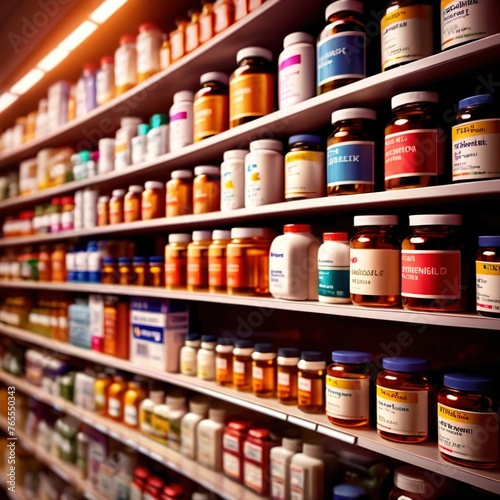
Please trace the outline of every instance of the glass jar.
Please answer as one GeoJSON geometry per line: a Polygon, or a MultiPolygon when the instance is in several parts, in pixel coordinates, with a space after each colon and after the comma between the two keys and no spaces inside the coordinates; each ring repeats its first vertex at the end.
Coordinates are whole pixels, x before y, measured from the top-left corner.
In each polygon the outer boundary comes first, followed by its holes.
{"type": "Polygon", "coordinates": [[[169,235],[168,239],[168,243],[165,248],[165,285],[168,290],[183,289],[187,287],[187,253],[188,245],[191,241],[191,234],[175,233],[169,235]]]}
{"type": "Polygon", "coordinates": [[[235,346],[233,350],[233,386],[240,392],[252,392],[252,364],[253,342],[246,339],[239,339],[235,341],[235,346]]]}
{"type": "Polygon", "coordinates": [[[193,172],[189,170],[176,170],[171,173],[171,178],[166,184],[166,217],[172,217],[182,215],[191,214],[193,207],[193,172]]]}
{"type": "Polygon", "coordinates": [[[213,166],[199,166],[194,168],[194,173],[195,177],[193,183],[193,214],[201,214],[220,210],[220,168],[213,166]]]}
{"type": "Polygon", "coordinates": [[[134,257],[132,261],[133,285],[138,286],[146,286],[147,284],[146,277],[147,279],[148,259],[144,257],[134,257]]]}
{"type": "Polygon", "coordinates": [[[292,348],[279,348],[277,354],[277,397],[279,402],[286,405],[296,405],[298,398],[298,391],[297,387],[298,383],[298,364],[300,360],[298,349],[292,348]]]}
{"type": "Polygon", "coordinates": [[[109,202],[109,224],[118,224],[124,222],[124,204],[125,190],[121,189],[116,189],[112,191],[112,196],[109,202]]]}
{"type": "Polygon", "coordinates": [[[208,277],[209,291],[212,293],[225,292],[227,288],[227,273],[226,275],[227,261],[226,257],[227,251],[227,246],[231,240],[230,231],[224,230],[214,230],[212,234],[212,240],[208,249],[208,277]]]}
{"type": "Polygon", "coordinates": [[[120,38],[120,45],[115,54],[115,75],[116,95],[119,95],[133,87],[137,84],[137,59],[136,38],[131,35],[125,35],[120,38]]]}
{"type": "Polygon", "coordinates": [[[216,349],[216,355],[215,364],[216,372],[215,379],[217,384],[226,387],[231,387],[233,384],[233,359],[234,339],[224,337],[218,339],[216,349]]]}
{"type": "Polygon", "coordinates": [[[110,257],[104,257],[102,261],[103,265],[102,270],[102,284],[119,284],[120,278],[117,259],[110,257]]]}
{"type": "Polygon", "coordinates": [[[256,343],[252,355],[252,393],[258,397],[265,398],[273,398],[276,394],[276,376],[277,372],[276,361],[277,354],[270,343],[256,343]]]}
{"type": "Polygon", "coordinates": [[[325,386],[326,364],[321,353],[314,351],[302,351],[298,366],[298,380],[297,384],[298,390],[298,408],[305,413],[325,413],[325,386]]]}
{"type": "Polygon", "coordinates": [[[163,183],[155,181],[149,181],[145,183],[145,189],[142,193],[142,220],[149,220],[166,216],[165,215],[165,206],[164,202],[165,198],[165,193],[163,183]]]}
{"type": "Polygon", "coordinates": [[[97,211],[97,226],[104,226],[109,224],[109,206],[110,196],[99,196],[98,200],[97,211]]]}
{"type": "Polygon", "coordinates": [[[138,83],[142,82],[160,70],[159,59],[159,54],[163,39],[161,30],[154,23],[144,23],[139,26],[139,33],[136,44],[137,50],[137,67],[138,83]]]}
{"type": "Polygon", "coordinates": [[[118,260],[119,284],[122,285],[134,285],[134,276],[131,259],[127,257],[119,257],[118,260]]]}
{"type": "Polygon", "coordinates": [[[165,271],[164,258],[160,256],[153,256],[149,258],[149,266],[148,268],[146,285],[156,287],[165,287],[165,271]]]}
{"type": "Polygon", "coordinates": [[[187,251],[187,288],[189,292],[200,291],[205,291],[208,287],[208,250],[212,240],[212,231],[193,231],[192,236],[192,242],[188,244],[187,251]]]}
{"type": "Polygon", "coordinates": [[[128,191],[125,195],[123,204],[124,220],[126,222],[133,222],[141,220],[141,194],[143,191],[143,187],[139,185],[133,185],[128,187],[128,191]]]}
{"type": "Polygon", "coordinates": [[[479,314],[487,316],[500,317],[500,266],[494,263],[500,263],[500,236],[479,236],[478,240],[479,246],[476,255],[476,309],[479,314]]]}

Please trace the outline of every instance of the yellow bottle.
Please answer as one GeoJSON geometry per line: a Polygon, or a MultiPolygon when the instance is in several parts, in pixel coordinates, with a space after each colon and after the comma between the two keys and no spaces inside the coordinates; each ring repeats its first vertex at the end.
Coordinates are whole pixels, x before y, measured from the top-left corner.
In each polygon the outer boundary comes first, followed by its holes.
{"type": "Polygon", "coordinates": [[[96,380],[94,387],[94,392],[95,410],[98,414],[103,415],[107,415],[107,391],[109,387],[113,382],[113,378],[116,372],[112,369],[107,368],[105,371],[99,373],[96,380]]]}
{"type": "Polygon", "coordinates": [[[152,436],[154,434],[152,424],[154,410],[157,405],[161,405],[165,400],[165,392],[162,390],[151,390],[148,397],[141,402],[139,408],[139,426],[142,433],[152,436]]]}
{"type": "Polygon", "coordinates": [[[118,422],[123,422],[124,402],[124,396],[127,389],[127,382],[122,374],[118,374],[113,377],[113,381],[107,390],[107,417],[118,422]]]}
{"type": "Polygon", "coordinates": [[[202,291],[208,289],[208,250],[212,240],[212,231],[193,231],[192,236],[192,242],[188,244],[187,253],[187,288],[189,292],[198,291],[202,291]]]}
{"type": "Polygon", "coordinates": [[[137,375],[132,381],[128,382],[128,387],[124,395],[124,402],[123,421],[126,426],[136,429],[139,428],[139,406],[146,397],[146,393],[145,389],[147,380],[143,377],[137,375]]]}

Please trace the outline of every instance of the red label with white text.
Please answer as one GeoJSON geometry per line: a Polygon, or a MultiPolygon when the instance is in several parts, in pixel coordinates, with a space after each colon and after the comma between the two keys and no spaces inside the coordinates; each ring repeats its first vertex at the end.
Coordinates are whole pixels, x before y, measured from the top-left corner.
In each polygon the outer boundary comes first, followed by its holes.
{"type": "Polygon", "coordinates": [[[453,299],[459,299],[461,296],[461,278],[460,251],[456,250],[445,251],[439,250],[434,251],[428,250],[423,251],[415,250],[402,250],[402,269],[401,292],[401,296],[420,298],[453,299]]]}

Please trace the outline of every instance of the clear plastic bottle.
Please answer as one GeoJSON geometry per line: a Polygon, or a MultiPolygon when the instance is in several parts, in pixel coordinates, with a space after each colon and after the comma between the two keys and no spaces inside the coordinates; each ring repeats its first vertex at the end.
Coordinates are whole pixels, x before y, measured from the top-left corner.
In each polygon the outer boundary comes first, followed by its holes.
{"type": "Polygon", "coordinates": [[[321,353],[314,351],[302,351],[301,358],[298,364],[298,408],[307,413],[324,413],[325,409],[325,386],[326,364],[321,353]]]}
{"type": "Polygon", "coordinates": [[[191,234],[183,233],[171,233],[168,238],[168,243],[165,248],[165,287],[170,290],[187,288],[187,253],[188,245],[191,241],[191,234]]]}
{"type": "Polygon", "coordinates": [[[197,366],[197,353],[201,345],[201,335],[194,333],[190,333],[185,335],[185,341],[184,346],[180,350],[180,372],[185,375],[196,376],[198,371],[197,366]]]}
{"type": "Polygon", "coordinates": [[[251,392],[252,388],[252,354],[254,350],[252,341],[244,339],[239,339],[235,341],[235,346],[233,350],[233,385],[238,391],[245,392],[251,392]]]}
{"type": "Polygon", "coordinates": [[[193,172],[190,170],[176,170],[171,173],[171,178],[166,184],[166,217],[172,217],[182,215],[191,214],[193,209],[193,172]]]}
{"type": "Polygon", "coordinates": [[[252,355],[252,391],[257,397],[268,398],[273,398],[276,394],[276,379],[277,369],[276,360],[277,354],[270,343],[256,343],[252,355]]]}
{"type": "Polygon", "coordinates": [[[201,346],[197,353],[197,377],[203,380],[215,380],[216,370],[216,354],[215,350],[217,345],[217,337],[212,335],[203,335],[201,339],[201,346]]]}
{"type": "Polygon", "coordinates": [[[212,241],[212,231],[193,231],[192,236],[192,242],[188,244],[187,251],[187,287],[188,291],[202,291],[208,289],[208,255],[209,247],[212,241]]]}
{"type": "Polygon", "coordinates": [[[227,245],[231,242],[230,231],[224,230],[214,230],[212,234],[212,240],[208,249],[208,279],[209,291],[212,293],[225,292],[227,288],[227,276],[226,272],[227,262],[226,256],[227,250],[227,245]]]}
{"type": "Polygon", "coordinates": [[[137,60],[136,37],[131,35],[125,35],[120,38],[120,45],[115,54],[115,75],[116,95],[119,95],[132,88],[137,84],[137,60]]]}

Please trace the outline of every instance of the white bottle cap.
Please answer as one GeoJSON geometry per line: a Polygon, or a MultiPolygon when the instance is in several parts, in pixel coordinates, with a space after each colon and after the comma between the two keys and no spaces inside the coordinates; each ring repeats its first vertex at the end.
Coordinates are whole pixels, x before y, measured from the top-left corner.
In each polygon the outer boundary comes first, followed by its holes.
{"type": "Polygon", "coordinates": [[[294,44],[299,43],[307,43],[312,44],[316,41],[314,37],[308,33],[302,32],[296,32],[288,35],[284,38],[283,43],[283,47],[286,48],[294,44]]]}
{"type": "Polygon", "coordinates": [[[338,110],[333,112],[331,116],[331,123],[334,124],[341,121],[345,120],[354,119],[363,119],[376,120],[377,116],[375,111],[371,109],[367,108],[349,108],[338,110]]]}
{"type": "Polygon", "coordinates": [[[212,232],[210,231],[193,231],[192,236],[192,240],[193,242],[198,241],[211,241],[212,239],[212,232]]]}
{"type": "Polygon", "coordinates": [[[232,159],[244,159],[245,157],[249,152],[249,150],[240,149],[237,149],[233,150],[229,150],[225,152],[224,153],[223,157],[224,161],[232,159]]]}
{"type": "Polygon", "coordinates": [[[302,452],[306,455],[312,457],[319,458],[323,458],[324,453],[323,446],[319,444],[305,443],[304,442],[302,452]]]}
{"type": "Polygon", "coordinates": [[[145,188],[149,190],[153,190],[158,189],[163,190],[164,187],[162,182],[156,181],[147,181],[145,184],[145,188]]]}
{"type": "Polygon", "coordinates": [[[151,390],[149,394],[149,399],[154,402],[152,403],[158,404],[162,404],[165,399],[165,392],[162,390],[151,390]]]}
{"type": "Polygon", "coordinates": [[[103,196],[99,196],[98,201],[98,203],[108,203],[110,198],[110,197],[105,195],[103,196]]]}
{"type": "Polygon", "coordinates": [[[202,85],[206,83],[216,81],[214,82],[219,82],[227,86],[229,82],[229,78],[227,74],[222,72],[207,72],[209,73],[204,73],[200,78],[200,84],[202,85]]]}
{"type": "Polygon", "coordinates": [[[192,179],[193,177],[193,172],[189,170],[176,170],[171,172],[171,179],[192,179]]]}
{"type": "Polygon", "coordinates": [[[137,117],[122,117],[120,120],[120,127],[133,127],[137,128],[137,127],[141,122],[142,124],[142,119],[137,117]]]}
{"type": "Polygon", "coordinates": [[[215,240],[227,240],[231,239],[231,231],[227,230],[214,230],[212,234],[212,239],[215,240]]]}
{"type": "Polygon", "coordinates": [[[326,7],[325,12],[325,20],[327,20],[334,14],[338,12],[347,11],[355,12],[359,13],[363,13],[363,5],[361,1],[355,0],[339,0],[332,3],[326,7]]]}
{"type": "Polygon", "coordinates": [[[129,192],[138,193],[142,193],[144,189],[142,186],[138,185],[131,185],[133,186],[129,186],[128,190],[129,192]]]}
{"type": "Polygon", "coordinates": [[[413,92],[408,92],[396,95],[392,97],[391,102],[391,107],[393,110],[403,105],[408,104],[419,102],[426,102],[435,103],[439,102],[439,94],[435,92],[421,91],[417,91],[413,92]]]}
{"type": "Polygon", "coordinates": [[[99,149],[101,149],[109,147],[109,148],[114,147],[115,143],[116,142],[114,138],[101,138],[98,143],[99,149]]]}
{"type": "Polygon", "coordinates": [[[115,197],[121,197],[125,196],[125,190],[121,189],[116,189],[112,191],[112,196],[115,197]]]}
{"type": "Polygon", "coordinates": [[[268,230],[265,228],[231,228],[231,239],[240,238],[262,237],[266,237],[268,234],[268,230]]]}
{"type": "Polygon", "coordinates": [[[253,57],[260,57],[265,59],[269,61],[273,61],[273,55],[271,51],[265,48],[261,47],[249,47],[241,49],[237,52],[236,59],[238,65],[243,59],[253,57]]]}
{"type": "Polygon", "coordinates": [[[303,441],[301,439],[295,438],[291,438],[283,437],[282,440],[282,446],[286,449],[295,453],[300,453],[302,450],[303,441]]]}
{"type": "Polygon", "coordinates": [[[189,401],[189,411],[196,414],[201,415],[206,415],[208,412],[209,406],[208,401],[204,401],[202,398],[198,399],[195,397],[189,401]]]}
{"type": "Polygon", "coordinates": [[[358,227],[367,226],[390,225],[398,225],[398,217],[395,215],[366,215],[364,216],[354,216],[354,226],[358,227]]]}
{"type": "Polygon", "coordinates": [[[261,140],[252,141],[249,146],[251,152],[258,150],[265,149],[280,152],[280,154],[283,150],[283,145],[281,141],[270,139],[265,139],[261,140]]]}
{"type": "Polygon", "coordinates": [[[441,225],[460,226],[462,223],[462,216],[459,214],[426,214],[422,215],[409,215],[409,225],[412,226],[441,225]]]}
{"type": "Polygon", "coordinates": [[[191,91],[180,91],[176,93],[175,93],[173,97],[173,102],[174,104],[182,102],[193,102],[194,97],[194,93],[191,91]]]}
{"type": "Polygon", "coordinates": [[[412,493],[423,494],[429,494],[429,487],[433,487],[432,486],[426,476],[426,472],[418,467],[412,466],[403,466],[396,469],[394,475],[394,485],[401,489],[412,493]]]}
{"type": "Polygon", "coordinates": [[[191,234],[183,233],[173,233],[168,236],[168,242],[171,243],[187,243],[191,242],[191,234]]]}
{"type": "Polygon", "coordinates": [[[226,416],[227,413],[225,409],[215,408],[210,408],[209,411],[209,419],[220,423],[224,423],[226,416]]]}
{"type": "Polygon", "coordinates": [[[171,395],[167,395],[166,398],[166,403],[170,409],[180,409],[186,406],[186,398],[183,396],[171,395]]]}
{"type": "Polygon", "coordinates": [[[216,176],[220,176],[220,167],[214,166],[198,166],[194,168],[194,176],[203,175],[216,176]]]}

